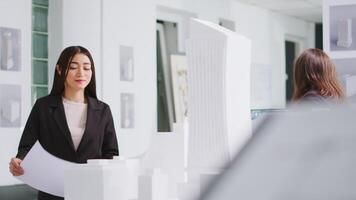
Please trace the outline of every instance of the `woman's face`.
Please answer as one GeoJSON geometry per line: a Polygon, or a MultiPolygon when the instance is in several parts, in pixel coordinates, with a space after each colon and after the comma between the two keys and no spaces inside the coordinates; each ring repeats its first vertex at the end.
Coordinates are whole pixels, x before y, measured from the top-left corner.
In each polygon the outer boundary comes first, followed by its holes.
{"type": "Polygon", "coordinates": [[[77,91],[84,90],[87,85],[88,85],[90,81],[92,76],[91,63],[89,57],[84,54],[79,53],[74,56],[68,68],[68,72],[65,83],[65,89],[69,89],[75,91],[77,91]]]}

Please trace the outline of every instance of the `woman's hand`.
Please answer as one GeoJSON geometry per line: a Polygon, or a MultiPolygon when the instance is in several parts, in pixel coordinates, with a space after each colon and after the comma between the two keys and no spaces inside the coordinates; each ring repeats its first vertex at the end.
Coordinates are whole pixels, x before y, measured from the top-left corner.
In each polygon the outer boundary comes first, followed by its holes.
{"type": "Polygon", "coordinates": [[[20,165],[22,161],[21,159],[16,158],[12,158],[9,164],[9,169],[13,176],[19,176],[24,174],[23,168],[20,165]]]}

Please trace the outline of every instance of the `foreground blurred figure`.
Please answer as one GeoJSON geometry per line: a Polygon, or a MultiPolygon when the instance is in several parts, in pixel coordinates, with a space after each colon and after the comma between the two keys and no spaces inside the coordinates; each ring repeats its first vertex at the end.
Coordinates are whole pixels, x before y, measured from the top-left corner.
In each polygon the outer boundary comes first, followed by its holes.
{"type": "Polygon", "coordinates": [[[267,115],[255,132],[251,140],[237,156],[225,172],[220,175],[203,194],[201,199],[213,200],[220,199],[236,199],[253,200],[257,199],[270,200],[312,199],[316,200],[327,199],[356,199],[356,161],[355,157],[356,153],[356,110],[346,107],[339,106],[326,109],[311,109],[306,105],[302,107],[296,107],[286,112],[267,115]]]}

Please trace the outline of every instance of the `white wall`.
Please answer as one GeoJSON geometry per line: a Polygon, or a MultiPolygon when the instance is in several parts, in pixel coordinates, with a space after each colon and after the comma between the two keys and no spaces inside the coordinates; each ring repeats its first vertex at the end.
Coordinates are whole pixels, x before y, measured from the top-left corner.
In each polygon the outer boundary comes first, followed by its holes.
{"type": "MultiPolygon", "coordinates": [[[[26,122],[30,110],[31,100],[31,25],[32,21],[31,12],[32,6],[31,1],[25,0],[16,0],[14,1],[0,1],[0,6],[1,10],[0,15],[0,27],[14,28],[21,30],[21,71],[17,72],[10,72],[0,71],[0,84],[12,84],[21,85],[21,94],[22,98],[21,107],[21,126],[23,127],[26,122]],[[16,16],[21,13],[21,17],[16,16]]],[[[17,152],[18,142],[22,133],[22,129],[18,128],[0,128],[0,185],[5,185],[19,183],[16,179],[11,176],[8,169],[9,165],[8,164],[11,158],[15,156],[17,152]]]]}
{"type": "Polygon", "coordinates": [[[76,1],[66,0],[58,1],[54,0],[50,0],[50,9],[49,18],[50,22],[49,37],[49,75],[50,87],[52,84],[55,64],[61,51],[66,47],[75,45],[79,45],[85,47],[91,52],[96,68],[96,76],[97,94],[100,99],[102,96],[102,81],[101,76],[102,69],[101,40],[102,30],[101,23],[101,0],[74,0],[76,1]]]}
{"type": "Polygon", "coordinates": [[[219,18],[221,17],[225,18],[229,18],[230,16],[230,12],[229,8],[231,4],[231,0],[156,0],[156,5],[158,5],[172,8],[180,10],[184,10],[190,12],[197,13],[199,16],[199,18],[217,23],[219,18]]]}
{"type": "MultiPolygon", "coordinates": [[[[271,85],[271,101],[252,102],[252,108],[283,108],[285,104],[285,37],[291,37],[300,38],[300,40],[306,40],[302,48],[314,47],[314,24],[310,23],[291,17],[275,13],[264,9],[233,1],[231,8],[232,18],[236,23],[237,32],[247,36],[252,40],[252,63],[271,67],[272,76],[270,77],[271,85]]],[[[254,86],[258,80],[252,72],[251,76],[252,84],[252,89],[254,86]]]]}
{"type": "MultiPolygon", "coordinates": [[[[169,7],[179,10],[186,10],[196,14],[199,18],[211,21],[217,23],[219,18],[225,18],[236,22],[236,31],[248,37],[252,40],[252,60],[253,66],[266,66],[271,72],[271,76],[262,81],[271,81],[270,91],[265,92],[262,83],[262,88],[255,85],[260,79],[256,74],[251,72],[251,81],[252,93],[258,93],[263,92],[269,95],[270,98],[264,98],[260,100],[252,98],[251,107],[255,109],[260,108],[283,108],[285,104],[285,59],[284,44],[286,36],[296,38],[301,41],[305,41],[301,48],[314,47],[314,24],[288,16],[275,13],[265,9],[238,2],[239,1],[233,0],[156,0],[157,5],[169,7]]],[[[254,72],[260,70],[251,70],[254,72]]]]}
{"type": "Polygon", "coordinates": [[[140,155],[147,150],[152,133],[156,133],[157,128],[156,81],[156,37],[155,6],[152,0],[147,0],[143,1],[139,0],[104,0],[103,3],[103,66],[103,99],[111,106],[114,118],[119,141],[120,155],[128,157],[140,155]],[[135,129],[122,129],[120,122],[120,93],[134,93],[135,119],[135,129]],[[131,82],[120,81],[119,61],[119,51],[120,45],[133,47],[134,67],[134,80],[131,82]]]}

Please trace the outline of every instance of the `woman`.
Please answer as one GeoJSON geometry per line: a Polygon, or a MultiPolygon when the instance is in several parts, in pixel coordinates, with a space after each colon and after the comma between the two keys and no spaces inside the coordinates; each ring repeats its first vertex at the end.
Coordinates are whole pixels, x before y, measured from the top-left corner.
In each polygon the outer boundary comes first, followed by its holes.
{"type": "Polygon", "coordinates": [[[307,49],[299,56],[295,62],[294,67],[294,91],[293,100],[296,101],[316,103],[336,102],[344,98],[344,93],[342,87],[338,81],[336,71],[334,66],[332,62],[328,56],[321,50],[317,49],[307,49]]]}
{"type": "MultiPolygon", "coordinates": [[[[72,46],[63,50],[58,60],[54,76],[53,86],[50,95],[44,97],[37,100],[32,109],[21,138],[16,158],[12,158],[9,167],[11,173],[15,176],[23,175],[24,171],[21,167],[21,162],[33,145],[38,140],[43,147],[50,153],[55,156],[68,161],[79,163],[85,163],[88,159],[109,158],[118,155],[118,145],[112,115],[109,106],[97,99],[96,91],[94,62],[89,51],[81,46],[72,46]]],[[[39,191],[38,200],[49,200],[64,199],[39,191]]]]}

